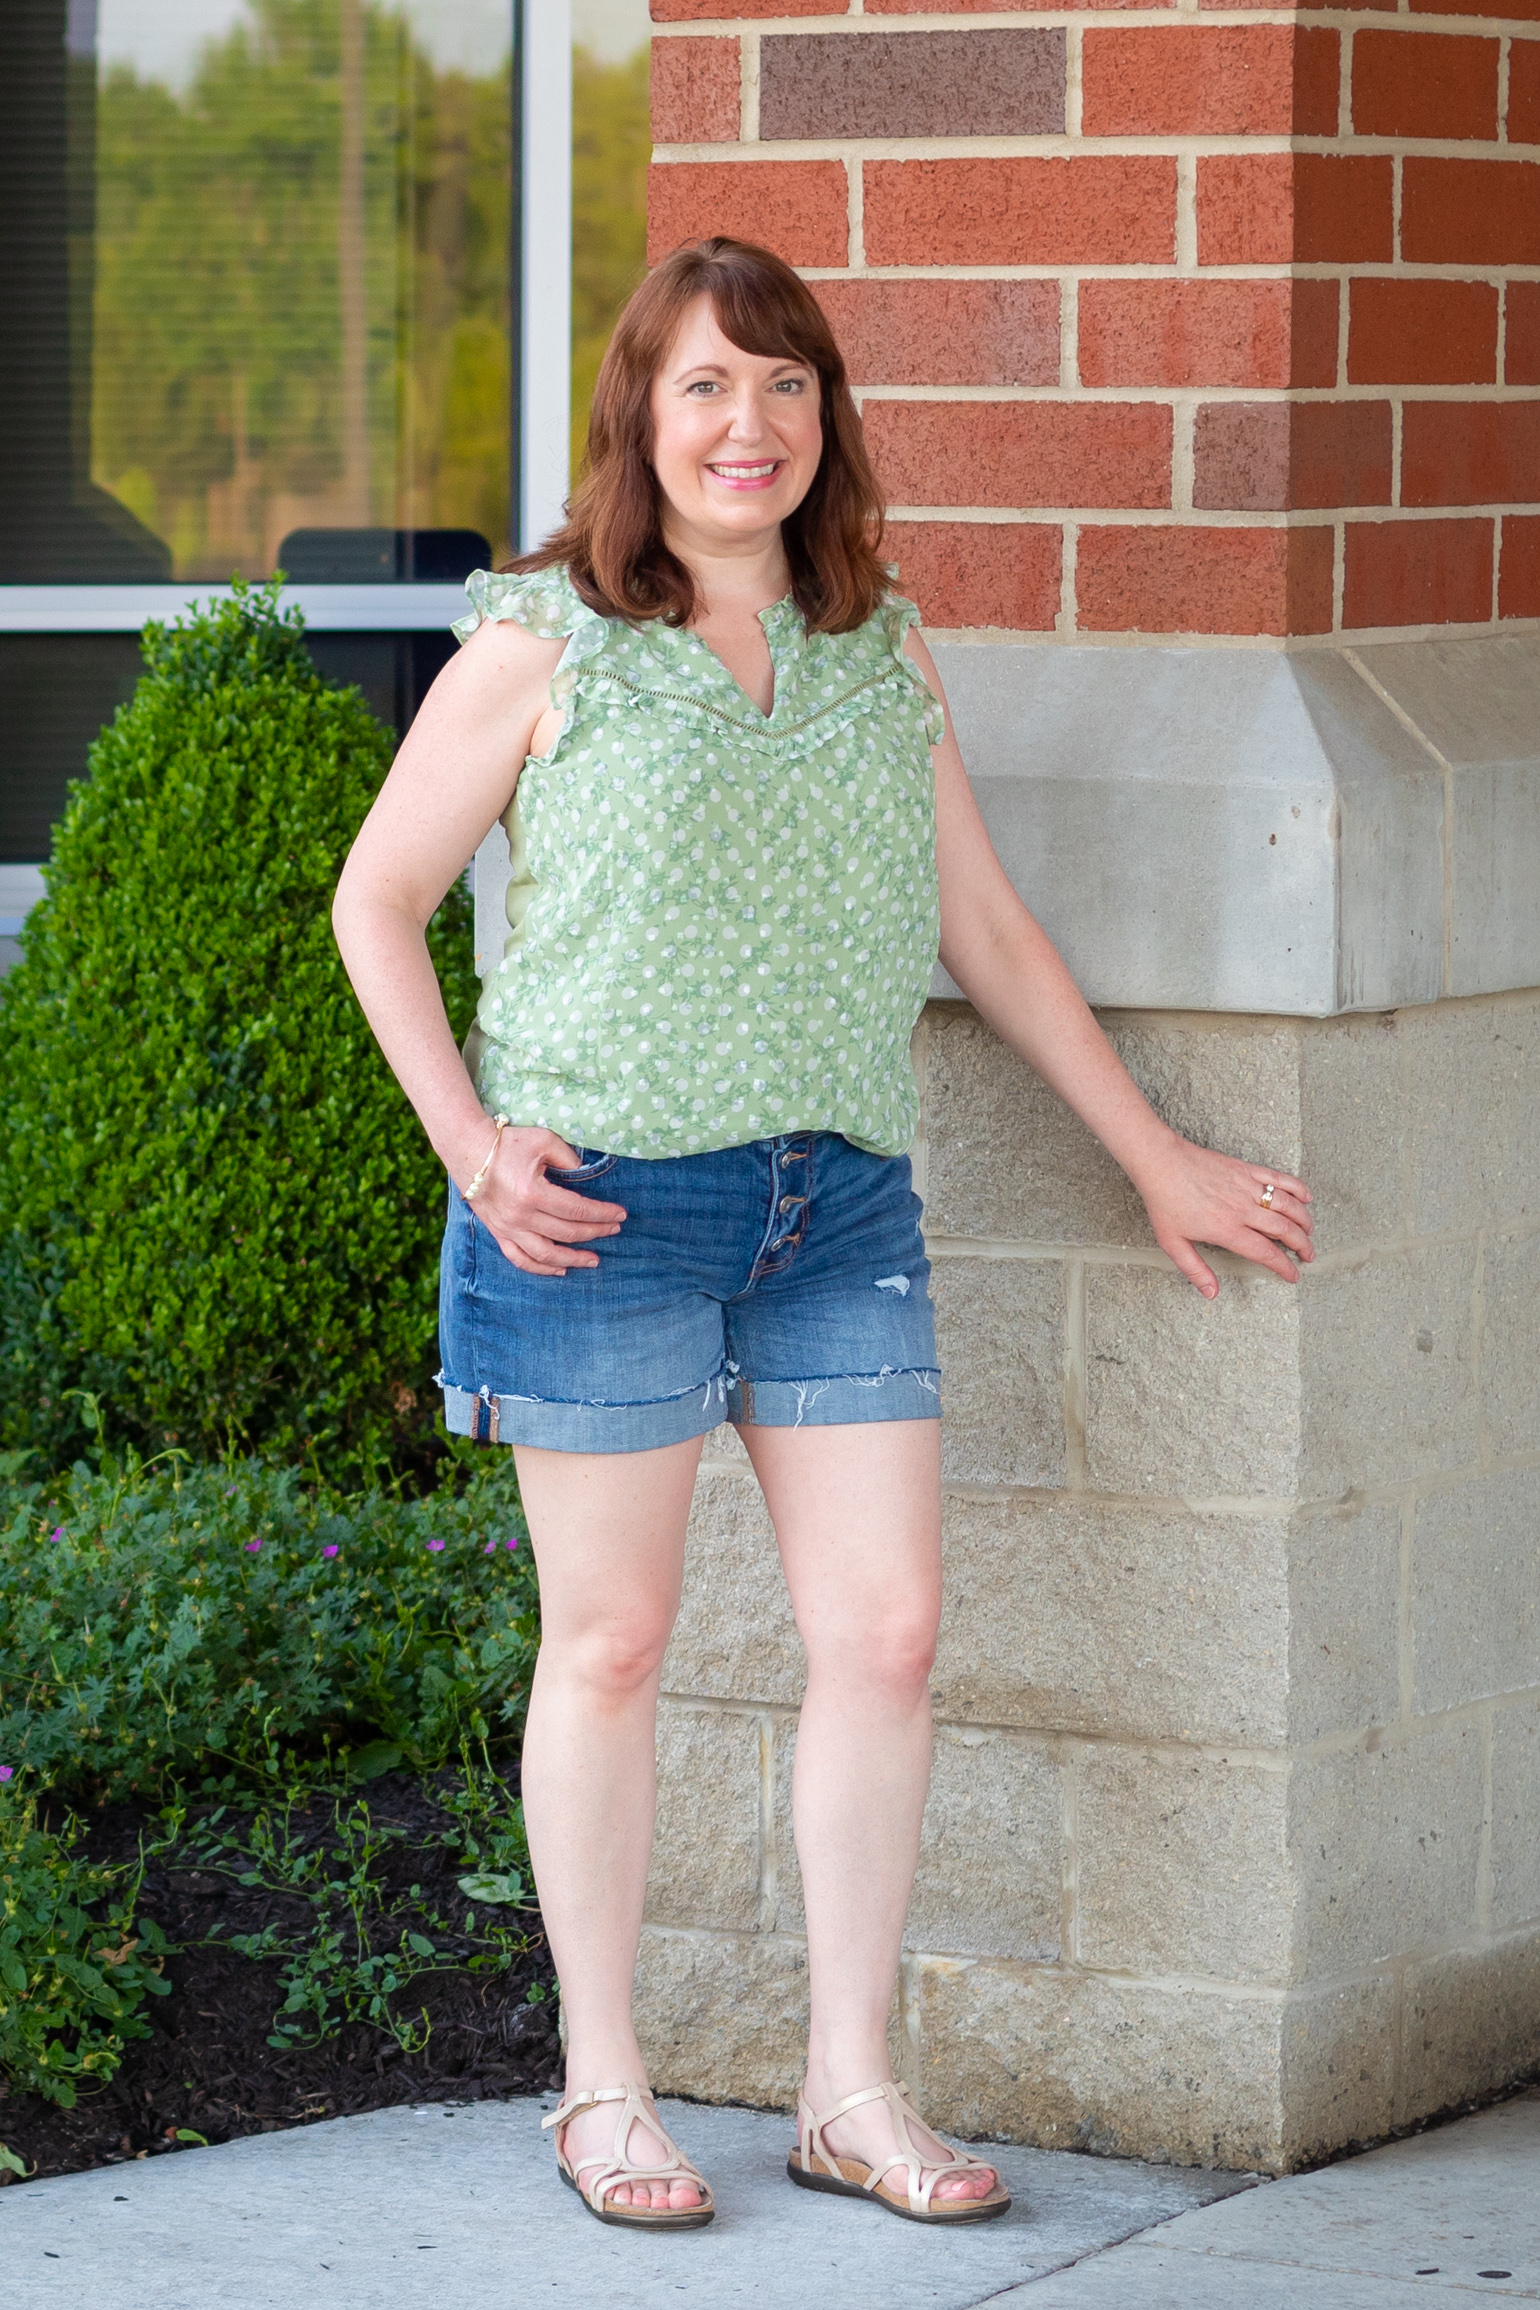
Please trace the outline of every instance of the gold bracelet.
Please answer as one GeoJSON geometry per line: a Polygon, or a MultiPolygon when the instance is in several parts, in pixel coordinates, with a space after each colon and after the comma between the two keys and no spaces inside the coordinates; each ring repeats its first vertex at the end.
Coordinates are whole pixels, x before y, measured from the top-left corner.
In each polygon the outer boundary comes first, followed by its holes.
{"type": "Polygon", "coordinates": [[[463,1200],[469,1203],[473,1202],[481,1190],[492,1168],[503,1131],[508,1126],[509,1118],[499,1113],[494,1119],[495,1133],[492,1147],[484,1162],[464,1190],[463,1200]]]}

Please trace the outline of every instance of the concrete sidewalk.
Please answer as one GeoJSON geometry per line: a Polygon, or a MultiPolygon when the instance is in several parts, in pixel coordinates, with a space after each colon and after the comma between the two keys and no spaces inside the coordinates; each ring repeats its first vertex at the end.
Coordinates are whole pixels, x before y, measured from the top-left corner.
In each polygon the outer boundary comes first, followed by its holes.
{"type": "Polygon", "coordinates": [[[10,2310],[449,2310],[541,2305],[578,2310],[809,2310],[971,2310],[984,2303],[1067,2310],[1399,2310],[1415,2296],[1455,2310],[1474,2292],[1540,2300],[1540,2093],[1318,2174],[1256,2187],[1253,2178],[1014,2148],[993,2150],[1017,2201],[1004,2221],[938,2234],[892,2220],[875,2209],[793,2191],[783,2176],[789,2121],[749,2111],[670,2105],[669,2122],[713,2179],[720,2212],[707,2231],[650,2239],[595,2224],[557,2183],[537,2101],[392,2111],[0,2192],[0,2300],[10,2310]]]}

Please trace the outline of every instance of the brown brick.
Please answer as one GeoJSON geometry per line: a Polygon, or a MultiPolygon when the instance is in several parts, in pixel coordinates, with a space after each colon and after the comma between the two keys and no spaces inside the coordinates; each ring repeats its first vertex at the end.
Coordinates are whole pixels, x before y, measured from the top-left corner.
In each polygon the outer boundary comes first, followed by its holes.
{"type": "Polygon", "coordinates": [[[832,322],[854,384],[1051,385],[1058,383],[1060,364],[1060,288],[1052,280],[860,280],[818,280],[811,285],[832,322]]]}
{"type": "MultiPolygon", "coordinates": [[[[934,0],[866,0],[864,12],[869,16],[935,13],[934,0]]],[[[1066,8],[1079,11],[1110,9],[1166,7],[1169,0],[1063,0],[1066,8]]],[[[946,0],[945,12],[958,16],[989,11],[998,12],[1000,0],[946,0]]],[[[1365,0],[1365,4],[1382,5],[1384,0],[1365,0]]]]}
{"type": "Polygon", "coordinates": [[[900,589],[917,601],[925,624],[943,628],[991,627],[1022,631],[1052,630],[1059,605],[1063,532],[1057,524],[1020,524],[898,521],[888,526],[883,547],[898,563],[900,589]]]}
{"type": "Polygon", "coordinates": [[[1483,622],[1492,615],[1492,520],[1347,523],[1343,625],[1352,628],[1483,622]]]}
{"type": "Polygon", "coordinates": [[[1332,594],[1332,537],[1328,528],[1296,530],[1097,525],[1079,530],[1076,577],[1079,625],[1083,630],[1239,634],[1311,633],[1330,630],[1332,594]]]}
{"type": "Polygon", "coordinates": [[[735,0],[730,8],[721,0],[651,0],[650,13],[652,21],[662,23],[719,19],[726,16],[748,19],[818,15],[839,15],[847,12],[842,0],[735,0]]]}
{"type": "Polygon", "coordinates": [[[1171,502],[1171,411],[1161,404],[876,402],[865,409],[865,434],[888,499],[907,505],[1013,507],[1165,507],[1171,502]]]}
{"type": "Polygon", "coordinates": [[[1503,618],[1540,618],[1540,517],[1508,517],[1503,519],[1499,581],[1499,616],[1503,618]]]}
{"type": "Polygon", "coordinates": [[[1510,385],[1540,385],[1540,282],[1523,283],[1510,281],[1506,287],[1505,380],[1510,385]]]}
{"type": "Polygon", "coordinates": [[[1540,503],[1540,400],[1504,403],[1406,402],[1403,413],[1402,504],[1422,506],[1524,503],[1540,503]]]}
{"type": "Polygon", "coordinates": [[[740,131],[740,46],[733,38],[660,39],[651,43],[651,125],[654,142],[662,144],[688,144],[737,141],[740,131]]]}
{"type": "Polygon", "coordinates": [[[1337,35],[1332,32],[1299,32],[1287,25],[1229,27],[1176,27],[1088,30],[1084,41],[1083,128],[1086,135],[1279,134],[1333,134],[1337,124],[1337,35]]]}
{"type": "Polygon", "coordinates": [[[1401,137],[1494,139],[1496,132],[1499,43],[1493,39],[1365,29],[1355,36],[1352,54],[1352,123],[1356,134],[1401,137]]]}
{"type": "Polygon", "coordinates": [[[652,263],[685,240],[723,233],[766,245],[795,266],[835,266],[848,261],[848,191],[844,166],[828,161],[653,164],[649,171],[648,254],[652,263]]]}
{"type": "Polygon", "coordinates": [[[1080,378],[1088,386],[1145,385],[1284,386],[1332,384],[1336,375],[1337,289],[1332,282],[1248,281],[1145,281],[1087,280],[1080,287],[1078,333],[1080,378]]]}
{"type": "Polygon", "coordinates": [[[1408,156],[1403,164],[1402,255],[1408,263],[1500,265],[1540,265],[1540,164],[1489,160],[1435,159],[1408,156]]]}
{"type": "Polygon", "coordinates": [[[1196,414],[1194,504],[1200,508],[1257,511],[1389,504],[1391,491],[1392,422],[1389,402],[1303,403],[1207,403],[1196,414]]]}
{"type": "Polygon", "coordinates": [[[1388,157],[1282,154],[1200,156],[1197,166],[1199,261],[1205,265],[1304,262],[1383,262],[1391,259],[1393,161],[1388,157]]]}
{"type": "Polygon", "coordinates": [[[1347,372],[1350,383],[1457,384],[1495,382],[1498,292],[1492,285],[1462,281],[1368,279],[1351,282],[1347,372]]]}
{"type": "Polygon", "coordinates": [[[1435,13],[1441,15],[1475,15],[1510,21],[1523,22],[1540,20],[1540,0],[1411,0],[1412,13],[1435,13]]]}
{"type": "Polygon", "coordinates": [[[1053,134],[1063,132],[1065,112],[1065,35],[1062,28],[1038,29],[766,36],[761,43],[760,133],[765,139],[1053,134]]]}
{"type": "Polygon", "coordinates": [[[1170,263],[1175,253],[1176,162],[1173,156],[1089,156],[1081,158],[964,158],[928,161],[868,162],[864,168],[864,239],[870,264],[1037,264],[1170,263]]]}
{"type": "Polygon", "coordinates": [[[1540,143],[1540,40],[1514,41],[1510,46],[1507,133],[1510,143],[1540,143]]]}

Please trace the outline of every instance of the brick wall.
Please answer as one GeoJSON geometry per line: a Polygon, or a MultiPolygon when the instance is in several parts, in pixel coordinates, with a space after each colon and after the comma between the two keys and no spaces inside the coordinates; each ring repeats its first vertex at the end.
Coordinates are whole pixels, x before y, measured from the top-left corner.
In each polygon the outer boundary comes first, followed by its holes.
{"type": "Polygon", "coordinates": [[[654,0],[652,251],[716,230],[769,242],[807,275],[837,323],[894,514],[893,551],[931,626],[1079,636],[1130,632],[1325,635],[1540,620],[1540,0],[1509,0],[1509,15],[1485,14],[1479,0],[1412,0],[1411,10],[1063,6],[1032,11],[869,0],[845,10],[805,0],[654,0]]]}

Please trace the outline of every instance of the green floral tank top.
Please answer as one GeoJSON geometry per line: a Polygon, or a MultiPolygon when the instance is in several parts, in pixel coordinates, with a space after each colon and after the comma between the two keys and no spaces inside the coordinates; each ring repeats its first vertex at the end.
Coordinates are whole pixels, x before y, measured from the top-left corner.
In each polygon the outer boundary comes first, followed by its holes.
{"type": "Polygon", "coordinates": [[[488,1109],[555,1130],[575,1144],[645,1159],[701,1152],[795,1130],[830,1130],[885,1156],[910,1147],[919,1111],[908,1046],[938,951],[932,746],[942,736],[943,713],[902,643],[918,611],[894,597],[856,632],[810,635],[789,596],[761,614],[775,673],[772,713],[761,714],[715,654],[690,631],[597,616],[558,569],[518,577],[477,572],[466,583],[473,610],[454,627],[463,642],[485,619],[510,619],[546,638],[570,637],[550,688],[564,723],[550,750],[525,762],[506,820],[513,860],[504,958],[483,983],[479,1088],[488,1109]]]}

